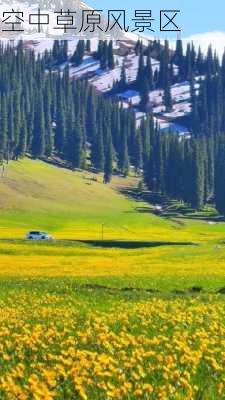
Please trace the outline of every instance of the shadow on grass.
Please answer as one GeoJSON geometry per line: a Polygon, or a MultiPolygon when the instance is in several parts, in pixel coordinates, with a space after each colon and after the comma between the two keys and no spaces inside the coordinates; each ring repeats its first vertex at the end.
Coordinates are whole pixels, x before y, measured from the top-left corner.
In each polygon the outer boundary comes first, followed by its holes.
{"type": "Polygon", "coordinates": [[[152,241],[125,240],[89,240],[91,239],[81,240],[77,239],[77,240],[70,239],[64,240],[53,240],[49,241],[43,240],[37,241],[22,239],[0,239],[0,243],[6,243],[14,245],[26,245],[38,247],[73,247],[89,246],[101,248],[106,248],[131,249],[152,248],[166,246],[198,246],[198,244],[193,242],[186,242],[152,241]]]}
{"type": "MultiPolygon", "coordinates": [[[[111,287],[103,285],[97,284],[88,283],[80,286],[81,291],[82,290],[89,290],[95,292],[101,291],[113,294],[116,293],[134,293],[145,294],[143,293],[150,294],[161,295],[163,294],[159,289],[155,288],[145,288],[131,287],[133,286],[118,288],[120,287],[111,287]]],[[[190,295],[199,295],[202,291],[203,293],[203,288],[199,286],[194,286],[184,290],[177,290],[177,289],[170,292],[170,295],[175,296],[182,297],[190,295]]]]}
{"type": "Polygon", "coordinates": [[[161,292],[157,289],[149,288],[150,289],[146,288],[130,287],[132,286],[126,287],[121,287],[123,288],[115,287],[111,287],[103,285],[97,284],[85,284],[80,286],[80,289],[90,290],[97,291],[105,291],[122,293],[129,292],[151,293],[159,293],[161,292]]]}
{"type": "Polygon", "coordinates": [[[141,241],[109,240],[81,240],[78,242],[85,244],[90,245],[94,247],[111,248],[129,249],[150,248],[158,247],[163,246],[196,246],[196,243],[190,242],[178,242],[156,241],[141,241]]]}
{"type": "Polygon", "coordinates": [[[171,220],[174,219],[174,222],[179,223],[179,218],[180,220],[184,219],[202,221],[216,223],[225,222],[225,216],[219,215],[214,211],[208,212],[207,211],[197,212],[189,206],[178,201],[171,199],[164,195],[157,193],[151,192],[147,190],[142,190],[142,191],[137,188],[123,188],[120,192],[125,196],[138,202],[145,202],[149,204],[149,206],[136,207],[135,210],[141,213],[151,213],[171,220]]]}

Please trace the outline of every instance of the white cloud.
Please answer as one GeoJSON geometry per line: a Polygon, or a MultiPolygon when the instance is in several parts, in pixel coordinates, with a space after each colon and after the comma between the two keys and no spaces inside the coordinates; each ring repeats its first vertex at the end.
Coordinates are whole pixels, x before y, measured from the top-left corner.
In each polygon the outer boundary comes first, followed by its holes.
{"type": "MultiPolygon", "coordinates": [[[[193,42],[196,48],[200,46],[203,52],[206,53],[209,45],[211,44],[213,49],[216,50],[220,58],[222,57],[225,47],[225,32],[219,31],[211,31],[213,32],[209,32],[200,34],[195,34],[183,39],[184,46],[185,45],[189,42],[193,42]]],[[[171,43],[174,47],[175,42],[171,43]]]]}

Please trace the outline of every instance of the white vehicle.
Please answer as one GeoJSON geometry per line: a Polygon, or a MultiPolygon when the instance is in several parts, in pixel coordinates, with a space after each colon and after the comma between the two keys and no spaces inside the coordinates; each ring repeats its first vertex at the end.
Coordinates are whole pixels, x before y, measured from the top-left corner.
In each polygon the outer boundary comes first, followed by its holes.
{"type": "Polygon", "coordinates": [[[27,239],[30,240],[53,240],[53,237],[48,234],[48,233],[37,231],[30,231],[26,236],[27,239]]]}

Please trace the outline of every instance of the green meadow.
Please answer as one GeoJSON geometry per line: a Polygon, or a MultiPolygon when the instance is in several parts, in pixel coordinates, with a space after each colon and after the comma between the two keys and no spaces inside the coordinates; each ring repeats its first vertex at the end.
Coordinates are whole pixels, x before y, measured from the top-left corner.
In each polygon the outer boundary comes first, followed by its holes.
{"type": "Polygon", "coordinates": [[[123,287],[151,289],[156,291],[169,292],[179,290],[187,291],[194,287],[210,292],[217,291],[225,286],[225,223],[203,218],[197,214],[192,214],[191,218],[183,216],[156,216],[152,205],[139,199],[137,200],[123,193],[130,193],[138,188],[138,179],[133,177],[127,179],[115,177],[111,185],[103,185],[101,176],[85,172],[75,172],[49,165],[40,161],[25,160],[10,163],[0,183],[0,205],[1,209],[0,226],[0,255],[1,265],[0,274],[1,278],[48,278],[72,280],[79,285],[96,284],[108,287],[123,287]],[[24,239],[28,230],[43,230],[53,235],[55,240],[49,243],[30,243],[24,239]]]}
{"type": "Polygon", "coordinates": [[[0,400],[137,400],[219,400],[225,398],[225,317],[225,225],[212,210],[205,210],[201,213],[194,213],[176,202],[170,203],[164,215],[156,215],[154,205],[144,200],[139,181],[136,177],[124,178],[115,177],[110,185],[103,185],[101,176],[87,172],[71,171],[42,162],[27,159],[10,163],[0,181],[0,400]],[[26,233],[31,230],[46,231],[55,238],[49,242],[34,242],[26,240],[26,233]]]}

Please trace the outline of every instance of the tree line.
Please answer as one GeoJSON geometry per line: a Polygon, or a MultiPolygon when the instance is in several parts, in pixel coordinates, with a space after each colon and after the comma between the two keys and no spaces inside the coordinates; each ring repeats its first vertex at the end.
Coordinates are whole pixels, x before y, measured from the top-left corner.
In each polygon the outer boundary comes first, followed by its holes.
{"type": "MultiPolygon", "coordinates": [[[[140,176],[143,172],[144,179],[149,189],[186,202],[196,209],[200,209],[208,202],[215,203],[218,212],[225,213],[225,145],[224,124],[225,56],[221,64],[210,48],[205,58],[200,51],[196,54],[193,47],[188,47],[184,56],[181,42],[177,41],[177,49],[172,53],[167,45],[163,46],[157,42],[151,43],[148,48],[144,48],[141,43],[137,43],[135,50],[139,56],[139,66],[136,83],[137,87],[141,88],[147,98],[148,92],[143,81],[148,80],[148,88],[161,87],[166,91],[166,85],[171,82],[171,65],[176,64],[179,70],[172,80],[189,79],[190,84],[192,113],[190,120],[191,138],[182,138],[172,132],[162,133],[155,122],[151,112],[147,112],[140,125],[137,124],[134,110],[130,107],[125,109],[111,98],[98,95],[86,80],[71,80],[70,69],[67,64],[62,72],[54,66],[69,59],[67,43],[56,41],[51,53],[47,52],[42,56],[35,57],[34,52],[25,50],[22,41],[16,46],[0,45],[0,161],[20,158],[28,154],[34,158],[59,157],[72,168],[91,168],[104,174],[104,182],[108,184],[114,172],[127,176],[132,166],[140,176]],[[153,54],[161,60],[159,71],[152,75],[151,60],[153,54]],[[194,87],[195,77],[201,74],[200,87],[198,93],[194,87]]],[[[111,43],[99,45],[99,58],[105,53],[107,68],[113,68],[112,53],[111,43]]],[[[90,51],[90,43],[80,43],[72,56],[76,61],[81,59],[85,51],[90,51]]],[[[121,86],[126,87],[126,72],[124,64],[121,74],[121,86]]]]}
{"type": "MultiPolygon", "coordinates": [[[[70,70],[67,65],[62,72],[58,70],[49,68],[49,53],[36,57],[33,51],[26,51],[21,41],[16,47],[0,45],[0,161],[15,160],[28,154],[35,158],[58,156],[72,168],[93,168],[97,171],[103,171],[105,183],[110,181],[113,171],[117,171],[125,175],[129,172],[129,162],[139,170],[138,150],[136,151],[141,141],[136,126],[135,116],[132,109],[124,109],[117,103],[96,94],[94,89],[84,80],[71,80],[70,75],[70,70]]],[[[65,60],[65,43],[55,44],[53,51],[65,60]]]]}

